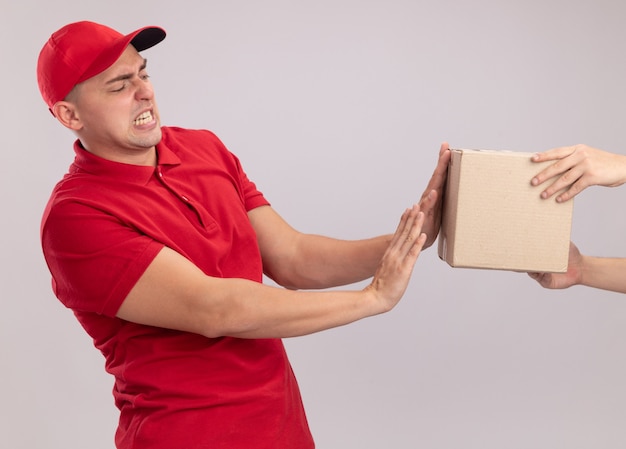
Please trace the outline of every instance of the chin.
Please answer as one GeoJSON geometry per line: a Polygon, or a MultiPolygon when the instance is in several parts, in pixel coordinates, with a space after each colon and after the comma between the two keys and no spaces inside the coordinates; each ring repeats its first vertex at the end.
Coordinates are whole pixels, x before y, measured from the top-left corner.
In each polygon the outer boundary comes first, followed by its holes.
{"type": "Polygon", "coordinates": [[[145,148],[149,148],[157,145],[161,141],[162,137],[162,133],[160,127],[159,127],[154,130],[148,134],[143,136],[140,135],[135,137],[136,143],[140,146],[145,148]]]}

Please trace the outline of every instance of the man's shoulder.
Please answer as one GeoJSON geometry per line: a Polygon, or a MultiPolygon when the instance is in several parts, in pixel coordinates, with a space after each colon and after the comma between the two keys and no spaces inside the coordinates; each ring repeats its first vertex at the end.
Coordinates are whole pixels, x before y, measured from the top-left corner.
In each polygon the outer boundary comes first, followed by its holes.
{"type": "Polygon", "coordinates": [[[220,140],[215,133],[207,129],[196,129],[171,126],[162,126],[162,136],[163,134],[162,142],[166,144],[173,144],[179,142],[187,142],[191,141],[200,142],[212,142],[221,144],[220,140]]]}
{"type": "Polygon", "coordinates": [[[169,127],[162,127],[162,139],[156,150],[163,151],[164,147],[168,150],[178,155],[181,159],[196,158],[203,160],[207,158],[211,160],[217,159],[222,160],[232,160],[234,156],[215,133],[206,129],[195,129],[167,126],[169,127]]]}

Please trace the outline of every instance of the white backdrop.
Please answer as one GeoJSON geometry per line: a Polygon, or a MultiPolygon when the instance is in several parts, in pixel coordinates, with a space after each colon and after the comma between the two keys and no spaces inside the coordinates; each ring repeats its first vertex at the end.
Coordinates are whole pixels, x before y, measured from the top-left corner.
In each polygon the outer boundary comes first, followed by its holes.
{"type": "MultiPolygon", "coordinates": [[[[53,119],[40,99],[34,75],[38,51],[51,33],[68,22],[89,18],[128,32],[145,25],[161,25],[169,32],[165,42],[145,52],[165,125],[210,128],[240,157],[249,175],[290,223],[304,231],[354,239],[393,231],[402,210],[418,199],[435,164],[439,144],[445,140],[458,147],[539,151],[559,145],[582,143],[625,153],[626,5],[616,0],[349,0],[111,1],[94,3],[75,0],[1,0],[0,41],[3,102],[0,124],[5,139],[0,194],[2,198],[0,361],[0,446],[14,448],[111,449],[117,416],[111,394],[112,378],[103,371],[103,359],[71,314],[53,297],[38,238],[40,216],[51,189],[71,162],[73,136],[53,119]]],[[[557,292],[542,289],[524,274],[451,268],[437,258],[434,246],[421,255],[405,298],[391,313],[327,332],[286,341],[318,448],[539,449],[626,448],[626,299],[621,295],[579,287],[557,292]]],[[[594,188],[576,199],[572,237],[584,253],[626,256],[624,189],[594,188]]]]}

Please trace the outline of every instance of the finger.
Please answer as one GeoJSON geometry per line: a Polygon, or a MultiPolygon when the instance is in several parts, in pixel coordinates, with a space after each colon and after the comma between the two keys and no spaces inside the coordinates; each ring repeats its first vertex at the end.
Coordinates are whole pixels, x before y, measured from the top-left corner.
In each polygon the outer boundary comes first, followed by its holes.
{"type": "Polygon", "coordinates": [[[414,205],[408,212],[402,228],[400,232],[400,238],[399,240],[400,244],[405,244],[406,242],[414,240],[416,236],[415,227],[418,222],[423,222],[423,213],[420,209],[418,205],[414,205]]]}
{"type": "Polygon", "coordinates": [[[562,182],[573,176],[573,174],[567,174],[569,170],[575,167],[579,163],[578,158],[572,155],[571,156],[559,160],[544,169],[534,177],[532,178],[531,183],[532,185],[537,186],[554,177],[560,175],[565,175],[565,177],[558,180],[562,182]]]}
{"type": "Polygon", "coordinates": [[[550,197],[556,193],[561,192],[556,198],[556,202],[564,202],[574,197],[588,187],[594,184],[592,177],[585,172],[586,168],[579,163],[561,176],[541,193],[541,197],[545,199],[550,197]]]}
{"type": "Polygon", "coordinates": [[[419,206],[415,205],[408,212],[399,232],[393,249],[397,249],[401,254],[401,256],[405,256],[409,251],[421,234],[421,229],[424,222],[424,213],[419,208],[419,206]]]}
{"type": "Polygon", "coordinates": [[[575,150],[575,146],[564,146],[550,149],[539,153],[535,153],[531,158],[531,162],[542,162],[546,161],[562,159],[572,154],[575,150]]]}
{"type": "Polygon", "coordinates": [[[446,166],[448,161],[450,157],[450,150],[449,145],[447,142],[443,142],[440,146],[439,155],[439,160],[441,164],[441,165],[446,166]]]}
{"type": "Polygon", "coordinates": [[[440,182],[443,177],[444,181],[447,173],[449,162],[451,158],[451,152],[449,146],[447,142],[443,142],[440,147],[438,160],[433,175],[436,179],[440,182]]]}
{"type": "Polygon", "coordinates": [[[422,232],[415,241],[413,245],[409,250],[407,256],[410,256],[416,261],[424,246],[428,238],[427,234],[422,232]]]}
{"type": "Polygon", "coordinates": [[[410,213],[412,209],[406,209],[401,216],[400,220],[392,237],[391,241],[389,245],[390,248],[396,245],[401,239],[410,213]]]}
{"type": "Polygon", "coordinates": [[[580,167],[586,157],[585,152],[581,150],[579,145],[559,148],[535,155],[531,160],[538,162],[540,157],[545,154],[553,151],[554,157],[550,157],[544,160],[548,160],[559,159],[554,163],[549,166],[532,178],[531,184],[536,186],[558,175],[566,173],[573,168],[577,168],[577,174],[567,175],[572,179],[569,185],[584,173],[584,169],[580,167]]]}
{"type": "Polygon", "coordinates": [[[590,183],[586,182],[584,177],[582,177],[577,181],[568,189],[556,197],[556,201],[560,203],[565,202],[573,198],[585,189],[591,185],[590,183]]]}
{"type": "MultiPolygon", "coordinates": [[[[584,170],[579,166],[574,166],[559,177],[543,191],[541,193],[541,197],[545,199],[550,197],[556,193],[564,189],[571,189],[575,184],[579,182],[583,182],[582,178],[584,174],[584,170]]],[[[580,184],[577,188],[581,188],[580,184]]]]}
{"type": "Polygon", "coordinates": [[[430,211],[425,213],[429,214],[432,213],[432,209],[436,206],[438,197],[439,197],[437,190],[431,190],[426,192],[422,199],[421,199],[419,204],[422,211],[430,211]]]}
{"type": "Polygon", "coordinates": [[[529,272],[528,274],[529,276],[543,287],[546,287],[545,277],[546,273],[534,272],[529,272]]]}
{"type": "Polygon", "coordinates": [[[419,211],[416,216],[410,216],[407,222],[407,233],[405,238],[403,242],[403,247],[408,251],[412,247],[422,234],[422,229],[425,219],[425,215],[423,211],[419,211]]]}
{"type": "Polygon", "coordinates": [[[449,149],[449,146],[446,142],[442,143],[439,151],[439,155],[437,163],[425,190],[423,196],[424,197],[432,190],[442,190],[445,185],[447,177],[447,173],[449,162],[451,157],[451,153],[449,149]]]}

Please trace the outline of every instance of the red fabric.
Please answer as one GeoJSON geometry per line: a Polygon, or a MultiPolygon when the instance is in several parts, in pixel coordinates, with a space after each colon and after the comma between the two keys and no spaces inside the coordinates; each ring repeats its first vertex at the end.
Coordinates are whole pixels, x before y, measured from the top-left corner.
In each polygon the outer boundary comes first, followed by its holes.
{"type": "Polygon", "coordinates": [[[45,102],[51,109],[56,102],[63,100],[76,85],[101,73],[108,68],[118,59],[129,44],[133,45],[138,52],[149,48],[164,40],[166,33],[161,27],[144,27],[125,36],[117,31],[97,23],[86,21],[81,21],[69,24],[54,32],[40,51],[37,67],[37,78],[40,91],[45,102]]]}
{"type": "Polygon", "coordinates": [[[122,164],[102,159],[75,145],[76,158],[68,173],[54,189],[42,221],[42,246],[52,277],[53,290],[61,302],[71,309],[106,358],[106,370],[115,376],[114,399],[121,412],[116,439],[117,447],[126,449],[257,448],[314,448],[297,385],[281,341],[277,339],[255,340],[228,338],[209,339],[199,335],[134,324],[114,317],[129,291],[163,246],[172,248],[192,261],[208,275],[262,281],[262,264],[254,231],[248,220],[247,211],[269,203],[244,174],[237,158],[228,151],[213,133],[163,127],[163,140],[157,147],[159,165],[155,168],[122,164]]]}

